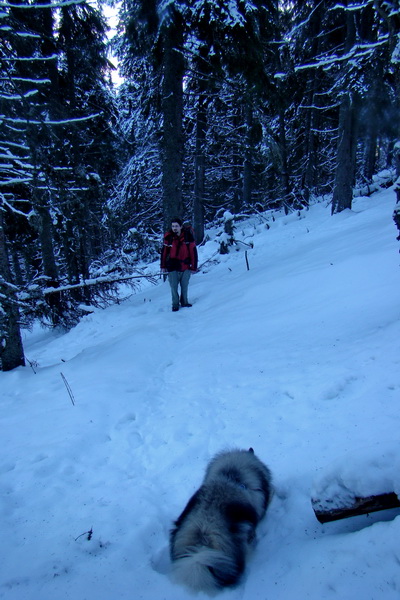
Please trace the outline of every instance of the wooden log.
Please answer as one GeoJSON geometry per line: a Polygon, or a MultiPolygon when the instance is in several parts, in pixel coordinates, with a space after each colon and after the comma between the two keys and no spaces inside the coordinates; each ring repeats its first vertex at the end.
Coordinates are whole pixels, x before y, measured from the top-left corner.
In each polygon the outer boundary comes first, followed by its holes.
{"type": "Polygon", "coordinates": [[[321,523],[326,523],[354,516],[358,516],[387,509],[400,508],[400,501],[395,492],[381,494],[364,497],[355,497],[350,505],[344,506],[340,505],[333,499],[329,500],[311,499],[313,509],[317,519],[321,523]]]}

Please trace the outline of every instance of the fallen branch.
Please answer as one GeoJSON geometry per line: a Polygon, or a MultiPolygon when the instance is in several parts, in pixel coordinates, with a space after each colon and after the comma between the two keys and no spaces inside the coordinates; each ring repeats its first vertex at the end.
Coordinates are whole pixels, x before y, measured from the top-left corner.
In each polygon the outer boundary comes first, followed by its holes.
{"type": "Polygon", "coordinates": [[[330,522],[354,516],[358,516],[387,509],[400,508],[400,501],[398,497],[394,492],[364,497],[354,497],[352,504],[345,506],[339,506],[335,505],[335,500],[328,500],[312,499],[312,503],[313,509],[317,518],[320,523],[330,522]]]}
{"type": "Polygon", "coordinates": [[[43,290],[43,294],[46,295],[68,291],[96,285],[111,285],[117,283],[122,283],[129,280],[141,278],[145,278],[155,284],[156,282],[156,278],[159,274],[153,275],[135,275],[111,278],[106,276],[92,279],[88,280],[83,280],[78,284],[74,284],[57,287],[50,287],[43,290]]]}

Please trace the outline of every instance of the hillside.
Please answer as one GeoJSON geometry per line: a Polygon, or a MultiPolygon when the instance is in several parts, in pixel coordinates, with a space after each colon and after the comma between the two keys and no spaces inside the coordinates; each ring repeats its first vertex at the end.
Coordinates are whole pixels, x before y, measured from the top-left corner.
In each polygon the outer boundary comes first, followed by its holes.
{"type": "Polygon", "coordinates": [[[210,241],[199,250],[202,271],[192,278],[189,291],[193,307],[172,314],[168,284],[148,285],[123,304],[94,312],[66,335],[39,330],[23,334],[27,358],[35,365],[0,374],[0,429],[2,444],[0,471],[2,541],[0,553],[0,597],[9,600],[123,600],[183,600],[192,596],[169,580],[168,531],[202,479],[206,465],[215,452],[225,448],[251,446],[272,471],[276,494],[259,531],[259,540],[240,587],[222,595],[233,600],[353,600],[398,600],[400,593],[400,510],[320,525],[315,518],[310,501],[314,489],[325,488],[336,494],[353,489],[360,493],[400,492],[399,428],[400,424],[400,308],[399,249],[392,217],[395,197],[392,189],[355,201],[353,210],[330,216],[330,208],[323,202],[299,213],[267,215],[242,222],[235,236],[255,246],[248,250],[249,271],[242,250],[220,257],[215,232],[210,232],[210,241]]]}

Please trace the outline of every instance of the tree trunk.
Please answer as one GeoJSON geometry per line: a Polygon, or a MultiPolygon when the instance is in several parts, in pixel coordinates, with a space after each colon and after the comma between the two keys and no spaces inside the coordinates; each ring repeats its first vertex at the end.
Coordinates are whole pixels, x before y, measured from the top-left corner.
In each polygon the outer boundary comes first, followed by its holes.
{"type": "MultiPolygon", "coordinates": [[[[230,183],[231,189],[231,205],[235,214],[239,214],[242,210],[243,195],[242,168],[243,161],[241,145],[239,141],[236,139],[231,148],[231,179],[230,183]]],[[[236,133],[241,127],[243,122],[241,112],[241,107],[237,107],[233,115],[233,124],[232,128],[236,133]]]]}
{"type": "Polygon", "coordinates": [[[382,83],[385,78],[385,67],[383,61],[377,59],[374,64],[371,76],[370,89],[366,101],[366,107],[363,120],[363,130],[365,127],[365,147],[362,168],[362,174],[368,182],[372,182],[372,178],[376,171],[378,139],[380,132],[380,123],[383,110],[382,87],[382,83]]]}
{"type": "Polygon", "coordinates": [[[210,66],[209,68],[208,57],[209,49],[208,45],[203,45],[200,50],[199,60],[197,66],[200,73],[198,80],[199,92],[196,119],[196,148],[194,166],[195,174],[194,193],[193,214],[195,237],[197,243],[200,243],[204,237],[204,199],[206,168],[205,153],[207,126],[207,107],[208,101],[207,92],[209,84],[210,66]]]}
{"type": "Polygon", "coordinates": [[[397,238],[400,242],[400,141],[395,144],[394,153],[394,157],[397,177],[395,186],[396,200],[396,206],[393,215],[393,219],[399,232],[399,236],[397,238]]]}
{"type": "Polygon", "coordinates": [[[184,72],[183,43],[183,26],[180,15],[176,13],[167,26],[164,33],[162,103],[163,127],[161,147],[163,198],[163,206],[164,228],[168,228],[173,217],[177,216],[181,217],[183,212],[182,191],[183,134],[182,130],[183,110],[183,76],[184,72]]]}
{"type": "Polygon", "coordinates": [[[246,130],[245,143],[244,158],[243,181],[243,206],[251,206],[252,190],[252,174],[253,152],[252,134],[253,122],[253,106],[249,96],[245,102],[245,122],[246,130]]]}
{"type": "Polygon", "coordinates": [[[318,75],[316,71],[313,71],[309,85],[309,90],[307,96],[306,104],[309,108],[306,112],[304,123],[305,131],[304,140],[304,150],[305,164],[302,184],[303,196],[305,204],[309,205],[311,195],[312,191],[317,190],[318,186],[319,161],[321,160],[318,150],[318,137],[316,133],[319,128],[320,114],[316,106],[317,101],[314,90],[318,88],[318,75]]]}
{"type": "Polygon", "coordinates": [[[24,366],[25,362],[19,322],[19,314],[16,295],[14,286],[10,283],[11,277],[5,240],[3,225],[3,212],[0,208],[0,296],[1,300],[0,321],[0,363],[2,371],[8,371],[20,366],[24,366]]]}
{"type": "Polygon", "coordinates": [[[281,163],[281,189],[282,201],[284,205],[285,211],[287,214],[290,201],[290,189],[288,167],[288,156],[285,125],[284,110],[281,106],[279,109],[279,140],[281,163]]]}
{"type": "MultiPolygon", "coordinates": [[[[346,209],[351,209],[352,205],[354,177],[355,153],[355,120],[354,99],[349,88],[346,84],[348,77],[344,76],[344,89],[342,89],[342,96],[339,114],[337,159],[332,204],[332,214],[341,212],[346,209]]],[[[346,24],[347,26],[344,52],[348,52],[352,48],[355,38],[355,28],[354,17],[348,12],[346,18],[346,24]]]]}
{"type": "Polygon", "coordinates": [[[368,126],[368,130],[365,147],[363,169],[363,174],[365,178],[368,182],[372,182],[372,178],[376,171],[376,156],[378,136],[378,130],[374,123],[370,123],[370,118],[374,119],[371,114],[367,119],[368,126]]]}
{"type": "Polygon", "coordinates": [[[199,106],[196,119],[196,147],[195,162],[194,166],[195,170],[194,198],[193,209],[193,214],[195,237],[197,243],[200,243],[204,237],[204,201],[205,179],[205,160],[204,147],[206,135],[206,122],[207,116],[205,106],[205,96],[199,98],[199,106]]]}
{"type": "MultiPolygon", "coordinates": [[[[43,274],[46,278],[46,287],[58,287],[58,271],[55,258],[53,238],[53,226],[51,216],[47,206],[40,205],[36,205],[37,212],[40,218],[39,223],[39,236],[43,266],[43,274]]],[[[51,321],[54,326],[60,325],[63,316],[62,299],[60,294],[53,294],[48,302],[50,311],[50,317],[51,321]]]]}
{"type": "Polygon", "coordinates": [[[354,118],[352,104],[350,93],[346,92],[341,102],[339,118],[339,140],[337,152],[337,158],[332,205],[332,214],[341,212],[346,209],[351,209],[352,205],[354,174],[353,151],[353,124],[354,118]]]}

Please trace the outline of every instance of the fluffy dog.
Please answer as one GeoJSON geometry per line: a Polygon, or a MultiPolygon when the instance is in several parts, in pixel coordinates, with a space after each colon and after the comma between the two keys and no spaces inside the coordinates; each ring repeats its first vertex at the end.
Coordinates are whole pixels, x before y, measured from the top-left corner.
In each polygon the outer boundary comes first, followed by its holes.
{"type": "Polygon", "coordinates": [[[174,578],[195,591],[202,591],[212,594],[223,588],[236,585],[244,571],[247,554],[255,539],[256,526],[265,514],[272,492],[270,470],[256,457],[252,448],[248,450],[236,450],[219,453],[209,464],[201,487],[196,491],[175,523],[170,535],[170,549],[174,578]]]}

